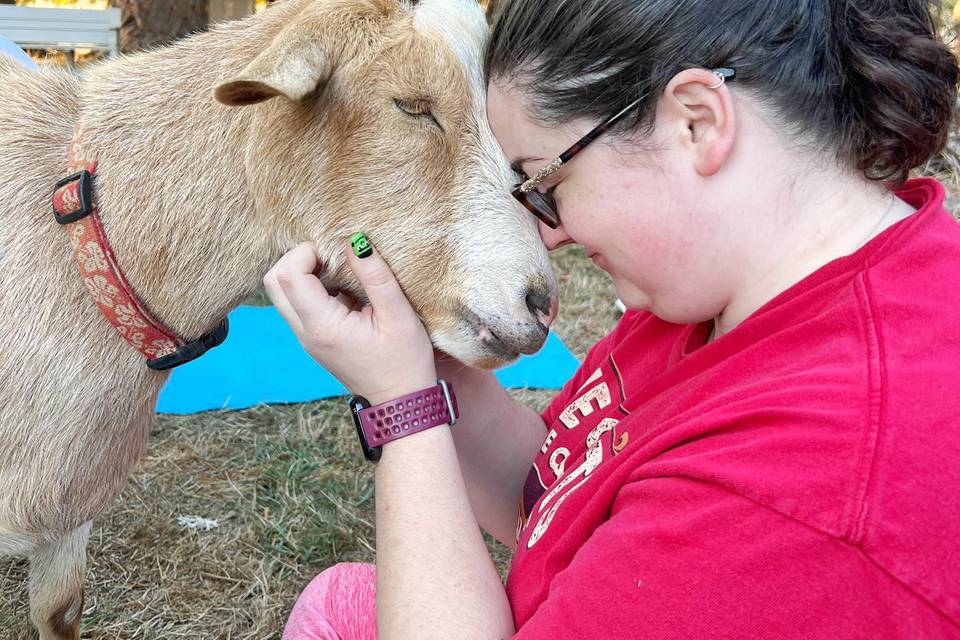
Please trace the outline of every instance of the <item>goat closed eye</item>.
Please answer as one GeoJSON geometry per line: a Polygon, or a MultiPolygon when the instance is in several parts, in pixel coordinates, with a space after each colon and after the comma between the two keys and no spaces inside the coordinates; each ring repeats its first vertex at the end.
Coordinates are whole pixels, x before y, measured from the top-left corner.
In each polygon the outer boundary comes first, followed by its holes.
{"type": "Polygon", "coordinates": [[[440,125],[436,119],[432,112],[432,105],[430,101],[424,98],[410,99],[395,98],[394,103],[398,109],[402,111],[406,115],[418,118],[428,118],[439,127],[440,125]]]}

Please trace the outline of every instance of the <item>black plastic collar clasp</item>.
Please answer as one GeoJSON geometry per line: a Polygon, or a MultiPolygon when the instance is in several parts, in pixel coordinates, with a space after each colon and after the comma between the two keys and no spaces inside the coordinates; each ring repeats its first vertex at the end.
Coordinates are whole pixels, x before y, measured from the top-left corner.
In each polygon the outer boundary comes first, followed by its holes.
{"type": "Polygon", "coordinates": [[[56,183],[54,193],[63,187],[68,185],[74,181],[78,181],[78,195],[80,202],[80,208],[76,211],[60,213],[54,205],[54,215],[57,222],[62,225],[75,222],[89,215],[93,210],[91,174],[86,170],[81,171],[65,178],[56,183]]]}
{"type": "Polygon", "coordinates": [[[225,317],[218,326],[212,331],[198,339],[184,345],[174,352],[166,356],[147,361],[147,366],[151,369],[159,371],[171,369],[196,359],[211,349],[223,343],[228,333],[228,321],[225,317]]]}

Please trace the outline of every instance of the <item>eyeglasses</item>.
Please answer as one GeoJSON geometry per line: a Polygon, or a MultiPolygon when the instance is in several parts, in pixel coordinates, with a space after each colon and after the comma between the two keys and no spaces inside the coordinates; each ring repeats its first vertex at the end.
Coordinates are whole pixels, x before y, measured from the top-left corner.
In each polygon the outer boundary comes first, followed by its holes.
{"type": "MultiPolygon", "coordinates": [[[[645,94],[625,107],[619,112],[593,129],[565,151],[555,160],[540,170],[532,177],[514,186],[512,194],[525,208],[551,229],[557,229],[560,223],[560,218],[556,202],[551,191],[541,192],[537,188],[546,177],[554,173],[592,142],[615,125],[627,114],[641,103],[648,96],[645,94]]],[[[737,72],[731,68],[717,68],[712,71],[719,77],[718,83],[708,88],[714,89],[719,88],[728,80],[732,80],[737,72]]]]}

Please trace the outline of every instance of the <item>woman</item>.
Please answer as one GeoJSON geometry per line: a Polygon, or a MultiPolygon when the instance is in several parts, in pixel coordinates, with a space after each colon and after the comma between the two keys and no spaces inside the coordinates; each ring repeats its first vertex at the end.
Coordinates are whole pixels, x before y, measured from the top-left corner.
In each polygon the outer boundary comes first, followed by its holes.
{"type": "MultiPolygon", "coordinates": [[[[937,38],[929,3],[852,0],[511,0],[499,11],[487,59],[490,125],[518,174],[517,198],[541,220],[541,235],[550,249],[577,242],[612,278],[629,311],[541,417],[513,402],[487,373],[435,363],[427,337],[378,253],[350,260],[373,305],[360,313],[327,295],[315,278],[316,256],[307,244],[288,254],[265,279],[270,293],[311,354],[374,405],[435,384],[439,374],[459,394],[462,420],[386,444],[376,471],[377,512],[376,627],[383,638],[956,638],[960,633],[960,375],[960,230],[943,208],[943,188],[933,180],[905,180],[945,143],[957,80],[957,62],[937,38]],[[517,550],[504,590],[477,530],[477,523],[517,550]]],[[[291,616],[286,638],[368,638],[374,636],[373,568],[353,565],[325,571],[305,592],[291,616]]]]}

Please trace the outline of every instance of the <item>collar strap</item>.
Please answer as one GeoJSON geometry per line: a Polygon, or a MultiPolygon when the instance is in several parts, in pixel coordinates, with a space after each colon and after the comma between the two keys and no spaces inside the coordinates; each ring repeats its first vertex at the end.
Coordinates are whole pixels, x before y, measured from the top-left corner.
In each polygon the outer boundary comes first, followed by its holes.
{"type": "Polygon", "coordinates": [[[155,370],[166,370],[196,359],[225,340],[228,330],[227,319],[223,320],[214,330],[198,339],[188,342],[167,328],[155,318],[137,296],[121,271],[103,229],[93,188],[93,182],[98,162],[84,154],[82,139],[83,132],[79,129],[68,149],[68,167],[72,174],[57,183],[53,195],[53,210],[56,221],[66,228],[73,250],[76,263],[86,288],[101,312],[123,339],[146,358],[148,367],[155,370]]]}

